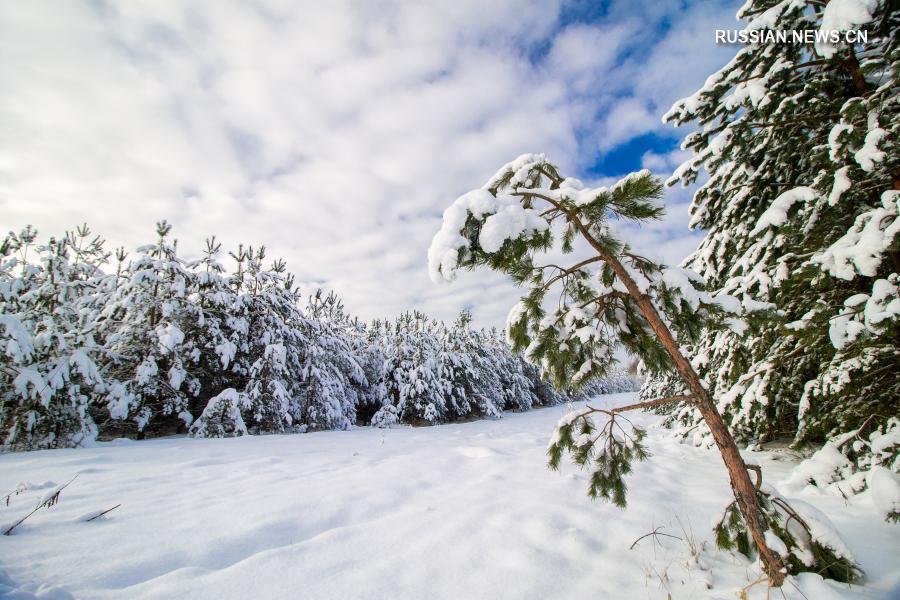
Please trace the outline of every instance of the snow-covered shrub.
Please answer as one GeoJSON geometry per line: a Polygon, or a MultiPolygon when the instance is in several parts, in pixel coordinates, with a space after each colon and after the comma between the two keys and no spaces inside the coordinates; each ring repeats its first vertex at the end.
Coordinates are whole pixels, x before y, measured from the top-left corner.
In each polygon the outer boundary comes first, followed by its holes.
{"type": "Polygon", "coordinates": [[[370,425],[380,428],[388,428],[401,422],[396,407],[391,404],[385,404],[372,416],[370,425]]]}
{"type": "MultiPolygon", "coordinates": [[[[876,509],[887,519],[896,520],[900,497],[900,477],[897,473],[900,469],[900,419],[891,418],[884,427],[878,427],[866,434],[865,426],[828,442],[798,465],[784,484],[789,491],[799,491],[808,485],[813,485],[844,498],[868,489],[876,509]]],[[[867,423],[875,422],[874,415],[867,423]]]]}
{"type": "MultiPolygon", "coordinates": [[[[863,576],[856,559],[828,517],[808,503],[795,499],[788,501],[769,485],[761,484],[758,494],[767,526],[766,535],[767,546],[779,552],[790,573],[811,571],[830,579],[845,582],[855,581],[863,576]]],[[[735,503],[731,503],[722,514],[712,521],[718,548],[735,550],[752,557],[755,553],[754,545],[735,503]]]]}
{"type": "MultiPolygon", "coordinates": [[[[484,351],[490,358],[499,380],[500,392],[502,399],[502,408],[506,410],[526,410],[544,404],[536,391],[537,385],[546,386],[546,382],[541,382],[538,370],[531,365],[527,364],[521,356],[512,352],[510,347],[499,330],[494,328],[482,334],[482,340],[484,351]]],[[[558,398],[548,403],[555,404],[559,402],[558,398]]],[[[556,393],[550,385],[549,392],[556,393]]]]}
{"type": "Polygon", "coordinates": [[[635,392],[639,391],[641,386],[638,380],[623,369],[612,370],[606,377],[591,380],[578,390],[578,398],[589,398],[593,396],[608,394],[635,392]]]}
{"type": "Polygon", "coordinates": [[[190,434],[195,437],[208,437],[212,438],[231,437],[236,437],[248,434],[248,429],[242,417],[242,409],[246,404],[246,398],[236,390],[229,387],[210,399],[200,416],[193,423],[190,428],[190,434]]]}
{"type": "Polygon", "coordinates": [[[451,403],[456,418],[490,418],[499,417],[505,404],[502,375],[505,364],[504,356],[495,352],[486,338],[485,332],[471,328],[471,315],[464,310],[450,327],[440,322],[437,334],[441,345],[439,360],[443,368],[444,377],[450,379],[451,403]]]}
{"type": "Polygon", "coordinates": [[[900,523],[900,477],[894,472],[884,467],[874,465],[868,472],[866,479],[866,485],[871,494],[873,504],[878,512],[887,520],[900,523]]]}
{"type": "Polygon", "coordinates": [[[305,319],[298,305],[300,295],[285,272],[285,265],[277,260],[271,270],[264,267],[265,249],[240,248],[235,256],[239,267],[231,279],[238,296],[236,313],[246,328],[240,338],[239,349],[235,359],[239,366],[238,389],[243,390],[245,401],[243,415],[251,433],[281,433],[300,426],[302,411],[300,400],[303,356],[308,340],[301,328],[305,319]]]}
{"type": "Polygon", "coordinates": [[[542,376],[540,368],[527,362],[521,354],[515,353],[499,331],[472,328],[470,315],[464,311],[452,324],[432,320],[420,313],[406,313],[394,322],[376,321],[368,329],[370,347],[381,348],[377,355],[383,358],[375,393],[370,396],[379,408],[373,412],[372,423],[404,423],[422,425],[475,418],[500,417],[503,410],[527,410],[534,407],[554,405],[599,394],[636,391],[636,384],[629,376],[618,372],[594,380],[583,390],[569,394],[560,392],[542,376]]]}

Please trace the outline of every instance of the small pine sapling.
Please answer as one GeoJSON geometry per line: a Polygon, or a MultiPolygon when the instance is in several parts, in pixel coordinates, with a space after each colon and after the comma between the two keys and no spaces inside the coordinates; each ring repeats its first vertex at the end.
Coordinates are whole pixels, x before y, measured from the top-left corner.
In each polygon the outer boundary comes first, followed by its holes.
{"type": "MultiPolygon", "coordinates": [[[[525,154],[500,169],[483,187],[464,194],[444,211],[442,226],[427,252],[433,281],[451,281],[457,270],[487,267],[510,275],[516,283],[529,285],[529,291],[512,310],[507,320],[507,336],[516,351],[523,351],[526,359],[540,366],[543,375],[560,388],[576,387],[593,378],[606,375],[614,364],[618,345],[641,358],[650,372],[677,371],[691,394],[683,398],[697,409],[709,427],[729,474],[735,500],[772,584],[780,587],[786,572],[781,556],[767,544],[766,525],[758,496],[736,444],[711,395],[680,347],[709,327],[743,327],[738,318],[758,305],[744,305],[732,296],[707,294],[699,277],[688,270],[662,266],[631,251],[614,230],[613,221],[645,222],[662,217],[662,183],[645,171],[629,175],[610,188],[587,188],[577,179],[563,177],[556,166],[539,154],[525,154]],[[559,265],[549,251],[571,254],[577,251],[585,257],[570,266],[559,265]],[[551,288],[559,293],[556,301],[547,301],[551,288]]],[[[558,465],[562,452],[571,450],[577,462],[594,466],[589,493],[625,504],[624,478],[633,460],[646,458],[639,430],[621,427],[615,412],[674,402],[668,397],[606,412],[611,423],[598,427],[584,414],[562,423],[550,448],[551,465],[558,465]]],[[[591,408],[591,415],[603,412],[591,408]]]]}

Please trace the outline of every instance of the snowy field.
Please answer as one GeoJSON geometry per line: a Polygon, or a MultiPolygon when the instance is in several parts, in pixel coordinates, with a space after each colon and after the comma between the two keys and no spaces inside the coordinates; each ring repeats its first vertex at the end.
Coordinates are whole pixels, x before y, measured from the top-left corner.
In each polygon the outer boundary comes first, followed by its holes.
{"type": "MultiPolygon", "coordinates": [[[[87,449],[0,455],[0,484],[12,491],[19,482],[64,482],[79,474],[55,507],[38,512],[8,537],[0,538],[0,587],[9,597],[84,598],[442,598],[446,599],[653,598],[736,598],[739,590],[759,577],[759,569],[738,557],[697,548],[711,541],[710,522],[729,500],[726,476],[717,453],[677,443],[664,431],[651,428],[648,441],[655,458],[639,465],[629,480],[628,511],[586,498],[584,476],[568,463],[559,474],[546,469],[545,449],[554,425],[567,409],[561,406],[484,421],[427,428],[361,429],[355,431],[213,440],[174,438],[141,442],[114,442],[87,449]],[[82,523],[79,516],[121,503],[121,507],[102,519],[82,523]],[[654,529],[680,538],[646,537],[630,550],[633,541],[654,529]]],[[[830,515],[868,574],[867,585],[848,587],[808,574],[792,579],[772,598],[892,598],[900,593],[900,541],[897,527],[871,517],[870,500],[863,493],[850,504],[807,488],[800,497],[830,515]]],[[[32,490],[12,498],[0,521],[13,521],[31,510],[46,490],[32,490]]],[[[782,456],[756,452],[754,459],[764,466],[768,481],[777,486],[793,464],[782,456]]],[[[593,403],[619,405],[633,401],[633,394],[605,396],[593,403]]],[[[749,588],[750,598],[766,597],[764,584],[749,588]]],[[[653,415],[635,415],[640,422],[653,423],[653,415]]]]}

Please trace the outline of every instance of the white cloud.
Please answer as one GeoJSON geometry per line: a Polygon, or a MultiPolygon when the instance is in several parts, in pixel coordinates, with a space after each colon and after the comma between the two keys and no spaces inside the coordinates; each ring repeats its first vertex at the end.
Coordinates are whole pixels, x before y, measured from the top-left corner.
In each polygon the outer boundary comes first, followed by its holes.
{"type": "Polygon", "coordinates": [[[688,150],[677,149],[667,153],[659,153],[648,151],[643,154],[641,158],[641,167],[650,170],[659,176],[667,179],[677,167],[690,158],[693,154],[688,150]]]}
{"type": "MultiPolygon", "coordinates": [[[[659,130],[659,104],[674,92],[687,93],[707,77],[709,60],[672,62],[664,57],[681,51],[702,54],[705,48],[688,17],[702,9],[654,3],[652,16],[618,3],[601,23],[560,25],[558,1],[347,2],[134,0],[119,3],[40,0],[0,4],[0,192],[0,203],[9,229],[32,223],[49,236],[86,220],[113,243],[131,248],[152,239],[155,220],[168,218],[187,252],[197,252],[205,235],[216,233],[226,246],[267,244],[271,256],[284,256],[299,279],[338,290],[350,310],[366,318],[390,316],[412,306],[449,319],[463,304],[473,304],[480,324],[499,324],[519,292],[500,276],[484,273],[466,274],[453,286],[433,286],[427,276],[424,254],[444,207],[462,191],[481,184],[501,164],[524,151],[542,151],[571,172],[592,163],[597,148],[607,149],[645,131],[659,130]],[[653,40],[646,23],[665,19],[674,24],[662,40],[653,40]]],[[[676,254],[685,248],[683,219],[646,231],[648,245],[658,240],[676,254]]]]}

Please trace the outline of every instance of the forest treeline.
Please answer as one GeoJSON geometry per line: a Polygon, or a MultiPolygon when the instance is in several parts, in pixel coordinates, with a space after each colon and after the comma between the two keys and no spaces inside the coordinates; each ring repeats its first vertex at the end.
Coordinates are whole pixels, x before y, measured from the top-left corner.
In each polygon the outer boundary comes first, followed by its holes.
{"type": "MultiPolygon", "coordinates": [[[[141,438],[182,433],[208,437],[339,429],[355,425],[428,424],[501,416],[501,412],[557,404],[574,398],[541,380],[539,369],[512,352],[502,332],[474,328],[466,312],[449,324],[415,311],[367,324],[349,315],[336,293],[319,291],[305,298],[282,260],[267,261],[265,249],[241,246],[226,254],[214,237],[207,240],[202,257],[190,261],[180,256],[168,223],[159,222],[156,242],[139,247],[132,256],[120,248],[112,252],[86,226],[40,243],[32,227],[8,235],[0,246],[0,440],[5,451],[85,445],[96,439],[141,438]]],[[[580,395],[636,390],[634,380],[623,373],[592,382],[580,395]]]]}

